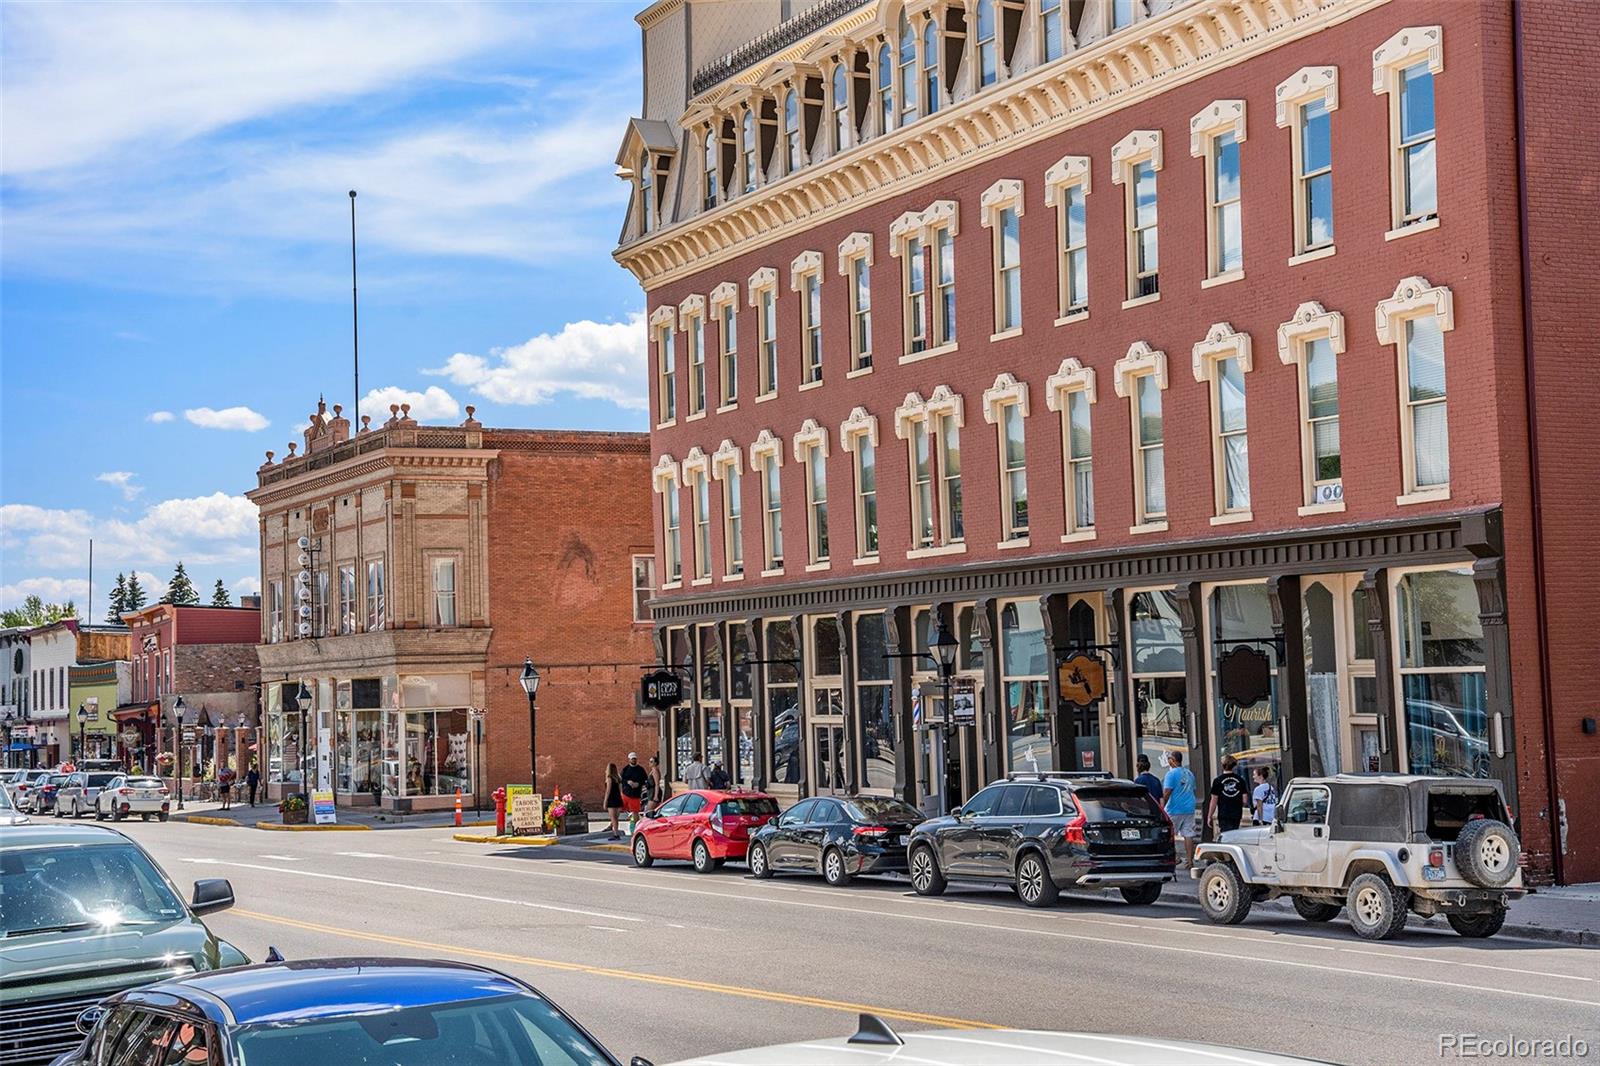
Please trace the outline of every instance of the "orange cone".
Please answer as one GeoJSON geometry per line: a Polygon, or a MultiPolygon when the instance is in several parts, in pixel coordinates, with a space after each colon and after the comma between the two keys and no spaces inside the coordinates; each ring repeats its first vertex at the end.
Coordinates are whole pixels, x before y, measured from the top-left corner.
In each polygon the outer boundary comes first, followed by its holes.
{"type": "Polygon", "coordinates": [[[458,787],[455,794],[454,811],[454,825],[460,828],[463,824],[462,795],[458,787]]]}

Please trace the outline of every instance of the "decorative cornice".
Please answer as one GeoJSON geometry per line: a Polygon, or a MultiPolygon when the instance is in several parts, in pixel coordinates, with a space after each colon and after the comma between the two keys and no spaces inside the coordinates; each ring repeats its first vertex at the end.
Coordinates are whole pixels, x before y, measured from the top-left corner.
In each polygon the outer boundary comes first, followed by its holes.
{"type": "Polygon", "coordinates": [[[738,299],[738,286],[736,282],[726,281],[719,284],[711,290],[709,297],[709,305],[714,309],[727,304],[737,305],[738,299]]]}
{"type": "Polygon", "coordinates": [[[669,304],[665,304],[656,308],[650,315],[649,324],[653,332],[661,327],[667,325],[675,326],[678,315],[678,308],[669,304]]]}
{"type": "Polygon", "coordinates": [[[1399,324],[1409,319],[1431,315],[1436,316],[1441,333],[1453,330],[1453,294],[1448,287],[1432,285],[1427,279],[1420,276],[1412,276],[1401,280],[1390,298],[1379,303],[1375,310],[1376,329],[1380,343],[1386,345],[1395,343],[1399,324]]]}
{"type": "Polygon", "coordinates": [[[1276,123],[1279,128],[1287,127],[1292,119],[1294,107],[1321,96],[1330,112],[1339,107],[1338,80],[1338,68],[1334,66],[1309,66],[1301,68],[1277,86],[1275,91],[1276,109],[1276,123]]]}
{"type": "Polygon", "coordinates": [[[652,470],[652,484],[656,492],[666,491],[664,486],[668,481],[677,484],[681,483],[680,469],[677,463],[670,454],[664,454],[659,457],[657,464],[652,470]]]}
{"type": "Polygon", "coordinates": [[[813,418],[807,418],[793,437],[793,455],[797,462],[806,462],[806,451],[812,447],[821,448],[823,458],[827,458],[829,453],[828,434],[813,418]]]}
{"type": "Polygon", "coordinates": [[[1194,0],[1005,82],[886,135],[876,137],[836,157],[623,245],[612,253],[648,290],[814,227],[821,223],[985,162],[1010,150],[1067,132],[1091,120],[1149,100],[1151,96],[1346,21],[1387,0],[1194,0]]]}
{"type": "Polygon", "coordinates": [[[1394,84],[1391,73],[1426,57],[1429,71],[1434,74],[1443,73],[1442,27],[1437,25],[1410,27],[1399,30],[1373,52],[1373,92],[1380,95],[1391,90],[1394,84]]]}
{"type": "Polygon", "coordinates": [[[1168,372],[1165,352],[1153,349],[1143,340],[1133,342],[1125,356],[1114,364],[1114,388],[1118,397],[1125,398],[1132,394],[1130,383],[1135,378],[1147,373],[1154,375],[1158,389],[1165,390],[1168,385],[1168,372]]]}
{"type": "Polygon", "coordinates": [[[980,199],[981,224],[986,228],[992,228],[995,224],[995,218],[999,210],[1006,207],[1013,207],[1019,217],[1024,214],[1023,183],[1021,179],[1010,178],[996,181],[983,192],[980,199]]]}
{"type": "Polygon", "coordinates": [[[1192,117],[1190,123],[1191,155],[1198,158],[1205,153],[1207,141],[1219,132],[1231,130],[1239,143],[1247,140],[1246,101],[1238,99],[1216,101],[1192,117]]]}
{"type": "Polygon", "coordinates": [[[859,438],[865,437],[875,449],[879,441],[878,418],[862,406],[856,406],[840,425],[840,446],[846,451],[855,452],[859,438]]]}
{"type": "Polygon", "coordinates": [[[1047,206],[1056,206],[1058,189],[1074,184],[1082,184],[1085,196],[1091,192],[1091,160],[1089,156],[1073,155],[1066,155],[1045,171],[1044,199],[1047,206]]]}
{"type": "Polygon", "coordinates": [[[776,291],[777,283],[777,272],[775,267],[762,267],[753,272],[748,280],[748,304],[754,308],[759,302],[758,295],[762,290],[771,289],[776,291]]]}
{"type": "Polygon", "coordinates": [[[1119,185],[1124,184],[1132,168],[1136,163],[1148,160],[1155,171],[1163,169],[1164,161],[1161,129],[1142,129],[1132,131],[1114,145],[1111,152],[1112,183],[1119,185]]]}
{"type": "Polygon", "coordinates": [[[1285,365],[1293,365],[1299,358],[1298,348],[1301,341],[1327,337],[1331,349],[1336,355],[1345,351],[1344,319],[1342,313],[1326,311],[1321,304],[1315,301],[1308,301],[1299,305],[1291,319],[1278,327],[1277,334],[1278,355],[1285,365]]]}
{"type": "Polygon", "coordinates": [[[822,266],[822,252],[813,250],[809,250],[801,253],[792,261],[790,271],[791,291],[798,291],[805,276],[815,274],[820,278],[822,266]]]}
{"type": "Polygon", "coordinates": [[[782,441],[773,434],[770,429],[763,428],[749,447],[750,466],[753,472],[762,467],[767,459],[771,459],[781,467],[783,455],[782,441]]]}
{"type": "Polygon", "coordinates": [[[1021,415],[1025,418],[1029,415],[1029,389],[1026,382],[1019,381],[1010,373],[1002,372],[995,379],[993,385],[982,394],[982,402],[985,421],[991,425],[999,422],[1002,407],[1015,404],[1020,408],[1021,415]]]}
{"type": "Polygon", "coordinates": [[[1076,358],[1065,358],[1056,372],[1046,379],[1046,402],[1048,410],[1057,411],[1064,409],[1063,397],[1065,393],[1080,390],[1084,392],[1089,403],[1094,404],[1097,400],[1096,372],[1092,367],[1085,367],[1076,358]]]}
{"type": "Polygon", "coordinates": [[[689,329],[689,319],[696,315],[700,316],[703,323],[706,306],[706,297],[702,294],[691,294],[680,302],[678,310],[678,324],[680,329],[685,330],[689,329]]]}
{"type": "Polygon", "coordinates": [[[838,268],[840,276],[848,276],[851,261],[858,257],[863,257],[869,267],[874,265],[872,233],[857,231],[848,235],[838,246],[838,268]]]}
{"type": "Polygon", "coordinates": [[[1195,380],[1200,383],[1208,380],[1210,369],[1209,364],[1218,359],[1233,358],[1237,360],[1242,372],[1249,372],[1253,367],[1251,339],[1248,333],[1239,333],[1228,322],[1219,322],[1211,326],[1204,340],[1192,346],[1192,369],[1195,380]]]}

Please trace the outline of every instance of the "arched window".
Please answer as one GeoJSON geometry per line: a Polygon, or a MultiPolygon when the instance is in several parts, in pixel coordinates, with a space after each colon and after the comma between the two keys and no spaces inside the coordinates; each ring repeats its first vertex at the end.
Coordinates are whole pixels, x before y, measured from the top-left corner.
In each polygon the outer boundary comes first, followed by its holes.
{"type": "Polygon", "coordinates": [[[849,81],[844,63],[835,64],[832,80],[832,104],[834,119],[834,152],[841,152],[849,147],[849,81]]]}
{"type": "Polygon", "coordinates": [[[939,29],[936,21],[931,18],[923,29],[923,64],[924,76],[923,81],[926,100],[926,112],[931,115],[939,109],[941,98],[941,92],[939,72],[939,29]]]}
{"type": "Polygon", "coordinates": [[[879,133],[885,133],[893,128],[895,115],[894,84],[894,57],[889,45],[885,43],[879,48],[878,55],[879,133]]]}
{"type": "Polygon", "coordinates": [[[753,113],[747,110],[743,119],[741,137],[741,149],[743,184],[743,192],[753,192],[756,186],[756,176],[757,172],[756,159],[755,119],[753,113]]]}
{"type": "Polygon", "coordinates": [[[1063,0],[1041,0],[1040,6],[1044,61],[1050,61],[1059,58],[1063,53],[1062,21],[1063,17],[1063,0]]]}
{"type": "Polygon", "coordinates": [[[718,144],[714,130],[708,130],[705,135],[704,144],[703,205],[707,211],[716,205],[717,195],[718,144]]]}
{"type": "Polygon", "coordinates": [[[980,86],[987,86],[996,83],[998,76],[996,25],[996,16],[994,0],[978,0],[977,9],[977,30],[976,41],[979,65],[980,86]]]}
{"type": "Polygon", "coordinates": [[[906,125],[918,118],[916,62],[916,38],[908,17],[902,12],[899,23],[898,58],[898,82],[901,98],[900,125],[906,125]]]}
{"type": "Polygon", "coordinates": [[[638,176],[640,196],[640,227],[642,233],[648,233],[655,225],[655,217],[654,188],[652,168],[649,152],[641,152],[638,165],[638,176]]]}
{"type": "Polygon", "coordinates": [[[799,167],[801,139],[799,116],[799,105],[796,92],[791,89],[785,94],[784,113],[785,143],[785,173],[792,173],[799,167]]]}

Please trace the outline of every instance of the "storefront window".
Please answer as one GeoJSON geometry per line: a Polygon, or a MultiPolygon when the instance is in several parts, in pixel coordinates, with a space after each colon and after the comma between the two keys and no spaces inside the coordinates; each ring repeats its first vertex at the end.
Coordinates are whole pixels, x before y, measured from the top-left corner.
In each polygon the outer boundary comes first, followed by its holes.
{"type": "Polygon", "coordinates": [[[1186,704],[1185,651],[1176,593],[1171,591],[1139,592],[1130,597],[1128,611],[1133,663],[1133,695],[1138,751],[1149,758],[1154,769],[1162,766],[1169,751],[1187,751],[1188,745],[1184,716],[1186,704]]]}
{"type": "MultiPolygon", "coordinates": [[[[694,703],[687,698],[674,709],[671,721],[672,731],[669,741],[673,764],[671,770],[673,779],[685,780],[687,768],[695,752],[694,717],[694,703]]],[[[683,667],[686,673],[681,675],[688,685],[697,685],[699,680],[695,667],[695,659],[688,631],[681,627],[668,629],[666,639],[668,664],[683,667]]]]}
{"type": "Polygon", "coordinates": [[[1470,571],[1452,570],[1406,574],[1397,585],[1397,618],[1402,696],[1405,708],[1410,771],[1414,773],[1487,777],[1490,769],[1485,691],[1486,663],[1484,637],[1470,571]]]}
{"type": "Polygon", "coordinates": [[[799,690],[798,652],[791,624],[783,621],[766,623],[766,640],[767,678],[765,691],[767,707],[767,732],[771,745],[771,784],[794,785],[800,781],[802,765],[799,690]]]}
{"type": "Polygon", "coordinates": [[[722,697],[722,659],[717,625],[703,625],[698,627],[700,695],[702,702],[720,701],[722,697]]]}
{"type": "Polygon", "coordinates": [[[753,698],[752,669],[750,663],[756,656],[752,647],[748,625],[741,622],[729,624],[729,694],[732,701],[749,700],[753,698]]]}
{"type": "Polygon", "coordinates": [[[338,725],[336,761],[338,790],[345,793],[369,793],[379,788],[381,775],[381,712],[376,710],[358,712],[342,711],[338,714],[338,725]]]}
{"type": "Polygon", "coordinates": [[[861,613],[855,617],[857,700],[860,711],[863,772],[862,780],[865,788],[886,790],[894,788],[896,751],[890,666],[887,645],[886,617],[882,612],[861,613]]]}
{"type": "Polygon", "coordinates": [[[960,644],[958,660],[959,671],[978,673],[982,672],[985,666],[984,648],[976,621],[976,606],[969,605],[960,608],[957,613],[958,640],[960,644]]]}
{"type": "Polygon", "coordinates": [[[401,729],[401,715],[397,713],[390,713],[383,716],[383,787],[385,795],[400,796],[403,782],[402,769],[402,757],[400,737],[401,729]]]}
{"type": "Polygon", "coordinates": [[[748,705],[736,708],[737,744],[737,782],[748,787],[754,781],[755,767],[755,747],[753,735],[753,709],[748,705]]]}
{"type": "Polygon", "coordinates": [[[753,693],[750,661],[755,658],[748,626],[742,622],[730,622],[727,629],[728,649],[727,678],[730,714],[735,730],[735,747],[729,756],[734,764],[727,767],[736,782],[747,786],[753,783],[755,774],[755,750],[753,736],[753,693]]]}
{"type": "Polygon", "coordinates": [[[1318,776],[1337,772],[1341,768],[1339,736],[1341,722],[1337,610],[1334,595],[1322,582],[1316,582],[1306,587],[1302,600],[1311,773],[1318,776]]]}
{"type": "Polygon", "coordinates": [[[1281,758],[1281,730],[1278,710],[1275,655],[1267,644],[1246,644],[1241,642],[1256,640],[1265,641],[1273,637],[1270,596],[1265,584],[1227,585],[1214,589],[1210,597],[1212,649],[1211,680],[1217,716],[1218,756],[1233,754],[1246,775],[1261,765],[1271,768],[1275,781],[1281,758]],[[1223,695],[1216,671],[1222,656],[1243,646],[1266,656],[1271,677],[1271,692],[1267,697],[1245,706],[1223,695]]]}
{"type": "Polygon", "coordinates": [[[405,712],[405,795],[450,795],[458,791],[469,795],[472,791],[468,745],[468,716],[465,709],[405,712]]]}
{"type": "Polygon", "coordinates": [[[1044,637],[1041,607],[1037,599],[1005,603],[999,609],[1002,664],[1002,688],[1005,696],[1010,746],[1010,770],[1051,770],[1055,768],[1054,745],[1054,713],[1049,691],[1049,664],[1044,637]]]}

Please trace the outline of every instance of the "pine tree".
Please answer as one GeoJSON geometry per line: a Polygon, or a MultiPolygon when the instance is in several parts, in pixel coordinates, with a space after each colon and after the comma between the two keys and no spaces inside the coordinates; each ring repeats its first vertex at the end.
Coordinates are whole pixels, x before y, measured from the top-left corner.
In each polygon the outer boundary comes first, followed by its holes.
{"type": "Polygon", "coordinates": [[[136,572],[129,575],[124,601],[124,610],[129,611],[136,611],[143,608],[148,601],[146,592],[140,583],[136,572]]]}
{"type": "Polygon", "coordinates": [[[228,607],[232,606],[231,595],[225,587],[222,580],[218,579],[215,584],[210,606],[217,607],[228,607]]]}
{"type": "Polygon", "coordinates": [[[125,575],[119,572],[116,578],[115,584],[110,596],[109,610],[106,621],[112,623],[117,623],[121,621],[121,613],[126,610],[127,586],[125,575]]]}
{"type": "Polygon", "coordinates": [[[160,602],[175,605],[198,605],[201,601],[187,574],[183,564],[180,560],[177,564],[167,592],[160,602]]]}

